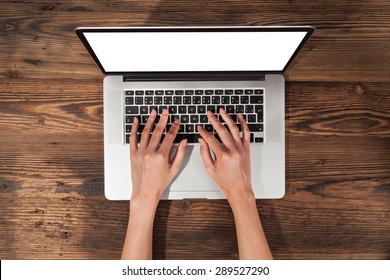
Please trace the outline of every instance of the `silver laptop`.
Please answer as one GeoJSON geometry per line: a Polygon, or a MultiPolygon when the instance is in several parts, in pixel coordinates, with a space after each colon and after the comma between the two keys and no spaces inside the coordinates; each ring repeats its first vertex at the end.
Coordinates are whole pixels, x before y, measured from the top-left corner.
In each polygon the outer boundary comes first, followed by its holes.
{"type": "Polygon", "coordinates": [[[181,119],[181,127],[175,142],[188,138],[186,157],[179,173],[162,196],[163,199],[176,199],[195,198],[218,199],[224,198],[224,194],[205,171],[200,154],[196,125],[201,124],[213,134],[213,128],[207,121],[206,113],[209,109],[218,115],[219,108],[224,108],[235,120],[238,113],[244,114],[251,131],[251,152],[252,184],[256,198],[282,198],[285,193],[285,93],[283,73],[287,68],[314,31],[313,27],[304,26],[277,27],[147,27],[103,28],[99,27],[77,28],[75,31],[105,76],[103,85],[104,105],[104,160],[105,196],[111,200],[130,200],[132,190],[128,140],[134,117],[139,118],[141,125],[146,123],[149,113],[155,108],[159,114],[165,107],[169,111],[172,123],[175,117],[181,119]]]}

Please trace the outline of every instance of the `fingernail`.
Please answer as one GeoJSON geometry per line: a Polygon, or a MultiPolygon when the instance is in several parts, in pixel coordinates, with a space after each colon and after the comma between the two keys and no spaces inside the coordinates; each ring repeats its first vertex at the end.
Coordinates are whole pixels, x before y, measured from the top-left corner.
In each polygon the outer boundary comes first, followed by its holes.
{"type": "Polygon", "coordinates": [[[168,113],[168,110],[167,109],[163,109],[163,110],[162,114],[165,115],[169,114],[168,113]]]}
{"type": "Polygon", "coordinates": [[[150,115],[152,116],[156,115],[156,111],[157,110],[153,109],[150,115]]]}
{"type": "Polygon", "coordinates": [[[226,113],[226,111],[222,108],[220,108],[220,112],[222,113],[226,113]]]}
{"type": "Polygon", "coordinates": [[[175,124],[179,124],[180,122],[180,121],[177,117],[174,121],[175,124]]]}
{"type": "Polygon", "coordinates": [[[213,115],[212,111],[208,110],[207,114],[208,116],[212,116],[213,115]]]}
{"type": "Polygon", "coordinates": [[[198,125],[197,127],[198,131],[203,129],[203,126],[202,125],[198,125]]]}

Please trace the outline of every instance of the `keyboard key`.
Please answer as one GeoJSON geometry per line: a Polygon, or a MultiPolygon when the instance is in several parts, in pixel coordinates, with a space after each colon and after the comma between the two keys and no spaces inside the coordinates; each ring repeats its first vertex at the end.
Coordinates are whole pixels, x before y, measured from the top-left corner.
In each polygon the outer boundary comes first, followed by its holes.
{"type": "Polygon", "coordinates": [[[155,96],[154,99],[154,104],[157,105],[161,105],[163,100],[164,99],[160,96],[155,96]]]}
{"type": "Polygon", "coordinates": [[[202,99],[202,104],[210,104],[210,96],[203,96],[202,99]]]}
{"type": "Polygon", "coordinates": [[[261,105],[257,105],[253,106],[255,107],[255,113],[257,113],[258,120],[256,121],[261,122],[263,122],[263,106],[261,105]]]}
{"type": "Polygon", "coordinates": [[[225,94],[230,95],[234,94],[233,93],[233,90],[225,90],[225,94]]]}
{"type": "Polygon", "coordinates": [[[193,102],[191,103],[196,104],[201,104],[201,97],[199,96],[194,96],[193,98],[193,102]]]}
{"type": "Polygon", "coordinates": [[[179,127],[178,133],[179,132],[184,132],[184,126],[182,123],[179,127]]]}
{"type": "Polygon", "coordinates": [[[196,114],[196,106],[188,106],[188,114],[196,114]]]}
{"type": "Polygon", "coordinates": [[[246,114],[242,114],[243,119],[247,122],[247,115],[246,114]]]}
{"type": "Polygon", "coordinates": [[[237,95],[242,95],[243,94],[243,90],[236,90],[233,92],[237,95]]]}
{"type": "Polygon", "coordinates": [[[218,95],[223,95],[223,90],[215,90],[215,94],[218,95]]]}
{"type": "Polygon", "coordinates": [[[203,126],[205,127],[204,128],[209,132],[213,132],[213,126],[211,124],[207,124],[203,126]]]}
{"type": "Polygon", "coordinates": [[[134,119],[134,118],[138,118],[138,116],[126,116],[126,123],[133,123],[134,119]]]}
{"type": "Polygon", "coordinates": [[[129,138],[130,140],[130,134],[126,134],[125,137],[126,135],[126,143],[129,144],[130,143],[129,138]]]}
{"type": "Polygon", "coordinates": [[[255,96],[250,96],[250,103],[253,104],[262,104],[263,102],[263,96],[259,95],[255,96]]]}
{"type": "Polygon", "coordinates": [[[256,122],[256,115],[254,114],[249,114],[248,116],[248,120],[247,120],[249,123],[256,122]]]}
{"type": "Polygon", "coordinates": [[[187,124],[185,129],[187,130],[185,131],[191,133],[194,132],[194,125],[193,124],[189,124],[188,126],[187,124]]]}
{"type": "Polygon", "coordinates": [[[217,113],[220,113],[220,109],[224,109],[225,111],[225,106],[223,105],[217,105],[216,107],[217,113]]]}
{"type": "Polygon", "coordinates": [[[162,114],[162,113],[164,109],[168,109],[168,107],[164,105],[165,106],[159,106],[158,109],[158,113],[161,114],[162,114]]]}
{"type": "Polygon", "coordinates": [[[132,97],[126,97],[125,100],[125,104],[128,105],[133,105],[134,103],[134,98],[132,97]]]}
{"type": "Polygon", "coordinates": [[[177,95],[183,95],[184,93],[184,91],[182,90],[175,90],[174,94],[177,95]]]}
{"type": "Polygon", "coordinates": [[[229,104],[230,102],[230,97],[228,96],[222,96],[221,99],[221,104],[229,104]]]}
{"type": "Polygon", "coordinates": [[[165,93],[165,95],[173,95],[174,94],[173,90],[166,90],[165,93]]]}
{"type": "Polygon", "coordinates": [[[241,104],[248,104],[249,102],[249,96],[244,95],[240,97],[241,104]]]}
{"type": "Polygon", "coordinates": [[[191,96],[184,96],[183,99],[183,104],[191,104],[191,100],[192,100],[191,96]]]}
{"type": "Polygon", "coordinates": [[[237,121],[237,115],[233,114],[234,115],[230,115],[230,116],[232,120],[232,121],[236,123],[237,121]]]}
{"type": "MultiPolygon", "coordinates": [[[[206,90],[205,93],[207,95],[213,95],[213,90],[206,90]]],[[[218,91],[220,90],[215,90],[218,91]]]]}
{"type": "Polygon", "coordinates": [[[146,97],[145,98],[145,105],[149,105],[153,104],[153,97],[148,96],[146,97]]]}
{"type": "Polygon", "coordinates": [[[164,99],[164,104],[169,105],[171,105],[173,103],[172,98],[171,96],[165,96],[164,99]]]}
{"type": "Polygon", "coordinates": [[[254,141],[254,133],[250,133],[250,142],[253,143],[254,141]]]}
{"type": "Polygon", "coordinates": [[[212,104],[220,104],[220,96],[212,96],[212,104]]]}
{"type": "Polygon", "coordinates": [[[248,126],[251,132],[262,132],[263,130],[263,125],[261,124],[248,124],[248,126]]]}
{"type": "Polygon", "coordinates": [[[194,91],[192,90],[185,90],[185,95],[193,95],[194,93],[194,91]]]}
{"type": "Polygon", "coordinates": [[[142,132],[145,127],[145,125],[144,124],[140,124],[138,128],[138,133],[142,133],[142,132]]]}
{"type": "Polygon", "coordinates": [[[199,116],[197,115],[190,115],[190,122],[194,124],[198,123],[199,121],[199,116]]]}
{"type": "Polygon", "coordinates": [[[200,123],[208,123],[208,119],[207,115],[200,115],[200,123]]]}
{"type": "Polygon", "coordinates": [[[134,95],[134,91],[130,90],[131,91],[125,91],[125,95],[134,95]]]}
{"type": "Polygon", "coordinates": [[[256,143],[262,143],[263,142],[263,138],[259,137],[256,137],[255,140],[256,143]]]}
{"type": "Polygon", "coordinates": [[[178,106],[179,115],[180,114],[186,114],[187,112],[187,107],[185,106],[178,106]]]}
{"type": "Polygon", "coordinates": [[[169,111],[168,109],[169,113],[170,114],[177,114],[177,112],[178,106],[169,106],[169,111]]]}
{"type": "Polygon", "coordinates": [[[140,106],[140,114],[148,114],[148,107],[146,106],[140,106]]]}
{"type": "Polygon", "coordinates": [[[177,119],[180,119],[180,116],[178,115],[171,115],[171,123],[175,123],[173,122],[177,119]]]}
{"type": "Polygon", "coordinates": [[[143,115],[142,118],[142,122],[140,123],[146,124],[148,120],[149,116],[150,115],[143,115]]]}
{"type": "Polygon", "coordinates": [[[144,104],[144,100],[143,102],[144,98],[142,97],[135,97],[135,104],[138,105],[143,105],[144,104]]]}
{"type": "Polygon", "coordinates": [[[253,93],[253,90],[251,89],[247,89],[246,91],[245,89],[245,94],[250,95],[254,94],[253,93]]]}
{"type": "Polygon", "coordinates": [[[236,111],[237,115],[239,113],[244,113],[244,105],[237,105],[236,107],[236,111]]]}
{"type": "Polygon", "coordinates": [[[155,93],[155,95],[164,95],[164,91],[162,90],[156,90],[155,93]]]}
{"type": "Polygon", "coordinates": [[[132,128],[132,125],[126,125],[126,133],[130,133],[132,128]]]}
{"type": "Polygon", "coordinates": [[[135,115],[139,114],[138,106],[126,106],[126,114],[130,114],[135,115]]]}
{"type": "Polygon", "coordinates": [[[136,92],[135,90],[135,95],[144,95],[144,91],[142,90],[137,90],[136,92]]]}
{"type": "Polygon", "coordinates": [[[210,112],[216,113],[216,107],[212,105],[208,105],[207,107],[207,111],[212,111],[210,112]]]}
{"type": "Polygon", "coordinates": [[[253,113],[254,110],[254,106],[252,105],[245,105],[245,113],[253,113]]]}
{"type": "Polygon", "coordinates": [[[195,90],[195,95],[203,95],[203,90],[195,90]]]}
{"type": "Polygon", "coordinates": [[[180,96],[174,96],[173,99],[173,104],[182,104],[182,97],[180,96]]]}
{"type": "Polygon", "coordinates": [[[146,90],[145,93],[145,95],[154,95],[154,91],[152,90],[146,90]]]}
{"type": "Polygon", "coordinates": [[[231,104],[239,104],[239,96],[232,96],[231,99],[231,104]]]}
{"type": "Polygon", "coordinates": [[[156,106],[150,106],[149,109],[149,113],[151,113],[154,109],[157,113],[158,107],[156,106]]]}
{"type": "Polygon", "coordinates": [[[181,115],[181,123],[186,124],[184,123],[189,123],[189,115],[181,115]]]}
{"type": "Polygon", "coordinates": [[[226,108],[226,112],[229,114],[233,114],[235,112],[234,107],[233,105],[227,105],[226,108]]]}
{"type": "Polygon", "coordinates": [[[257,94],[263,94],[263,90],[261,89],[255,89],[254,93],[257,94]]]}
{"type": "Polygon", "coordinates": [[[206,106],[201,105],[201,106],[196,107],[198,108],[198,114],[205,114],[206,112],[206,106]]]}

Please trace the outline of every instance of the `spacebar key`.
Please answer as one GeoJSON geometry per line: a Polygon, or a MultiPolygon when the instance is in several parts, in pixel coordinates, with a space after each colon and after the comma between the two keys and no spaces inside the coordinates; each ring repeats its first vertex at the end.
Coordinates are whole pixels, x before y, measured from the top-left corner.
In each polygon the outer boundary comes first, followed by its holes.
{"type": "Polygon", "coordinates": [[[174,143],[179,143],[181,140],[186,139],[187,139],[187,143],[198,143],[198,138],[201,138],[200,134],[177,134],[176,139],[175,137],[174,143]]]}

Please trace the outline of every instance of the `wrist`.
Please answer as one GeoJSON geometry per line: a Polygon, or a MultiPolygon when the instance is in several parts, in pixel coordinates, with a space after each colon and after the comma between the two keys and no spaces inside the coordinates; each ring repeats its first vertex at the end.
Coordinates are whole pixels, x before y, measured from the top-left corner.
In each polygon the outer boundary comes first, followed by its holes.
{"type": "Polygon", "coordinates": [[[255,206],[256,208],[256,203],[255,196],[253,192],[251,187],[249,187],[242,190],[241,188],[240,190],[235,192],[236,193],[227,193],[225,194],[230,205],[232,209],[233,210],[251,207],[255,206]]]}

